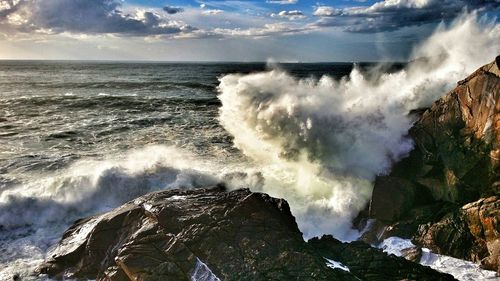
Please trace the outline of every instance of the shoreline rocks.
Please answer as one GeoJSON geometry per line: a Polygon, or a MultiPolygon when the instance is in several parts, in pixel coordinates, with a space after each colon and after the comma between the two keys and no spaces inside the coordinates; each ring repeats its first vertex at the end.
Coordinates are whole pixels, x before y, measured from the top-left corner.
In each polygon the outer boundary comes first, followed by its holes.
{"type": "Polygon", "coordinates": [[[363,223],[369,219],[374,220],[372,228],[362,236],[362,240],[375,244],[389,236],[398,236],[410,239],[420,247],[426,247],[438,253],[479,263],[483,268],[500,272],[500,207],[498,197],[500,193],[500,56],[495,61],[480,68],[465,79],[458,82],[457,87],[435,103],[431,108],[423,112],[409,132],[415,143],[415,148],[408,157],[395,164],[389,175],[377,177],[368,213],[357,219],[359,229],[363,228],[363,223]]]}
{"type": "Polygon", "coordinates": [[[38,272],[57,279],[71,278],[79,280],[92,279],[103,280],[297,280],[356,280],[374,277],[368,280],[387,280],[382,276],[390,276],[391,280],[418,280],[423,276],[431,280],[454,280],[453,277],[395,256],[390,256],[361,242],[342,243],[331,237],[316,238],[308,242],[304,241],[286,200],[273,198],[263,193],[254,193],[246,189],[227,191],[221,186],[210,188],[186,190],[168,190],[147,194],[106,213],[79,220],[66,231],[58,245],[50,254],[48,259],[39,267],[38,272]],[[327,258],[340,261],[352,269],[348,271],[327,266],[327,258]],[[338,255],[339,251],[353,256],[349,259],[338,255]],[[392,266],[398,270],[391,271],[392,266]],[[199,276],[210,277],[204,279],[199,276]]]}

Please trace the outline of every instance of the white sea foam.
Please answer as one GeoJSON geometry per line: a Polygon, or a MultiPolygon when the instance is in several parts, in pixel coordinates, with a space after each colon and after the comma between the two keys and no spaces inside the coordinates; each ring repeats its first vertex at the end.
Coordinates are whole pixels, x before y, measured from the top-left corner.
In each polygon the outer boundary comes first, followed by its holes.
{"type": "MultiPolygon", "coordinates": [[[[34,270],[44,258],[49,248],[57,243],[63,232],[75,219],[110,209],[151,191],[172,188],[193,188],[212,185],[222,182],[223,177],[230,175],[230,171],[214,162],[200,159],[189,153],[174,147],[160,146],[153,146],[131,151],[123,156],[118,156],[104,160],[82,160],[55,174],[49,174],[0,192],[0,253],[0,280],[10,280],[15,273],[25,280],[40,279],[32,275],[34,270]]],[[[85,228],[79,235],[83,238],[89,233],[85,228]]],[[[242,177],[237,181],[232,179],[232,184],[243,183],[242,177]]],[[[183,198],[172,198],[179,201],[183,198]]],[[[244,187],[234,185],[233,188],[244,187]]]]}
{"type": "Polygon", "coordinates": [[[352,239],[357,234],[349,228],[351,220],[365,205],[371,196],[372,182],[376,175],[387,173],[393,163],[406,155],[413,147],[412,141],[406,135],[414,120],[408,113],[413,109],[426,107],[454,87],[457,81],[464,78],[480,66],[493,60],[498,53],[498,39],[500,35],[500,24],[480,22],[475,14],[467,14],[456,20],[449,28],[441,24],[431,37],[414,50],[412,57],[415,61],[402,70],[391,74],[376,75],[371,80],[356,67],[348,77],[339,81],[327,76],[318,79],[297,79],[277,68],[264,72],[245,75],[239,74],[226,75],[220,79],[220,122],[234,137],[234,144],[246,155],[253,160],[262,172],[265,180],[263,190],[272,195],[286,198],[290,203],[301,229],[307,237],[325,233],[332,233],[340,239],[352,239]]]}
{"type": "Polygon", "coordinates": [[[351,270],[348,267],[339,262],[329,259],[325,258],[327,262],[326,265],[331,268],[333,269],[337,268],[342,270],[345,271],[349,272],[351,270]]]}
{"type": "MultiPolygon", "coordinates": [[[[468,261],[462,260],[448,256],[432,253],[429,249],[423,248],[422,251],[422,256],[419,263],[423,265],[428,266],[436,270],[453,275],[457,279],[461,281],[475,281],[494,280],[498,280],[496,273],[497,272],[481,269],[478,264],[468,261]]],[[[410,239],[405,239],[398,237],[389,237],[382,242],[378,247],[388,254],[393,254],[400,257],[402,254],[402,250],[415,247],[415,246],[410,239]]]]}
{"type": "Polygon", "coordinates": [[[13,273],[19,273],[24,280],[29,280],[31,272],[74,219],[110,209],[145,193],[161,189],[181,187],[190,188],[209,185],[224,181],[232,188],[248,187],[287,199],[306,237],[326,233],[334,233],[339,239],[350,240],[358,234],[349,228],[351,219],[363,207],[371,195],[372,181],[376,174],[388,172],[393,161],[400,159],[412,148],[412,142],[405,136],[413,120],[407,115],[411,109],[427,106],[479,66],[492,60],[498,51],[499,25],[482,23],[472,14],[460,18],[450,28],[440,27],[434,35],[415,51],[413,57],[431,57],[426,61],[420,61],[399,72],[381,75],[372,81],[355,68],[348,78],[338,81],[326,76],[317,81],[310,79],[297,80],[279,69],[248,75],[230,75],[222,77],[220,86],[222,106],[220,114],[220,122],[234,137],[235,144],[250,158],[247,163],[232,163],[215,159],[203,159],[174,147],[157,146],[131,151],[122,156],[101,160],[82,160],[67,168],[48,174],[42,174],[18,185],[0,191],[0,252],[0,279],[11,279],[13,273]]]}

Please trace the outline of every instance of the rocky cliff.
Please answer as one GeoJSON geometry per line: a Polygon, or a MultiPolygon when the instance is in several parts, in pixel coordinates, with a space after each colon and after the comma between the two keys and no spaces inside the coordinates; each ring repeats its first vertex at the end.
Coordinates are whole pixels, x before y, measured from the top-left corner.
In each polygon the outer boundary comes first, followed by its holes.
{"type": "Polygon", "coordinates": [[[435,103],[421,115],[409,132],[415,143],[415,148],[408,157],[396,164],[389,175],[376,178],[368,217],[378,220],[370,233],[365,234],[364,239],[373,243],[382,238],[392,235],[414,238],[414,242],[440,253],[478,262],[488,269],[500,270],[500,261],[498,257],[500,240],[500,215],[499,211],[500,177],[499,165],[500,161],[500,69],[500,56],[495,61],[482,67],[465,79],[459,82],[456,88],[435,103]]]}
{"type": "Polygon", "coordinates": [[[368,251],[369,246],[359,241],[356,245],[344,244],[330,237],[305,242],[286,201],[260,193],[253,193],[246,189],[227,192],[221,186],[206,189],[162,191],[145,195],[109,212],[80,220],[67,230],[59,244],[40,267],[39,272],[57,278],[112,280],[309,280],[357,280],[372,276],[377,277],[369,280],[416,280],[424,277],[428,280],[455,280],[450,275],[439,273],[431,269],[394,256],[388,256],[376,248],[368,251]],[[326,258],[339,259],[351,268],[351,272],[328,267],[326,258]],[[347,250],[351,258],[339,255],[347,250]],[[387,276],[391,266],[398,269],[387,276]]]}

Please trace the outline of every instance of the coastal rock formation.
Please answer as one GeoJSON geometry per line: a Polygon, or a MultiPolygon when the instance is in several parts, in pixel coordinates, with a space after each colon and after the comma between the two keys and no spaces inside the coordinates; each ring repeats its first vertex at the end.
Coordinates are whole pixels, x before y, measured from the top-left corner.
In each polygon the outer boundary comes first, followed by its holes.
{"type": "Polygon", "coordinates": [[[140,197],[110,212],[77,221],[64,235],[61,241],[48,260],[39,270],[51,276],[65,275],[75,278],[105,280],[188,280],[192,277],[208,275],[225,280],[355,280],[354,276],[343,271],[328,268],[323,258],[312,251],[304,241],[286,201],[273,198],[263,193],[253,193],[246,189],[226,192],[223,187],[205,189],[164,191],[153,193],[140,197]]]}
{"type": "Polygon", "coordinates": [[[389,175],[377,177],[367,218],[375,219],[374,227],[364,235],[363,240],[374,243],[385,237],[394,235],[413,239],[418,245],[428,247],[439,253],[478,262],[488,269],[500,270],[500,262],[498,258],[500,234],[498,193],[500,195],[500,102],[500,56],[495,61],[480,68],[465,79],[457,83],[457,87],[423,113],[411,129],[410,134],[415,143],[415,147],[408,157],[396,164],[389,175]]]}
{"type": "Polygon", "coordinates": [[[262,193],[252,193],[247,188],[228,192],[221,186],[205,189],[161,191],[145,195],[109,212],[80,220],[67,230],[59,244],[39,268],[39,272],[57,278],[65,278],[107,280],[324,280],[356,280],[374,277],[370,280],[419,280],[422,275],[431,280],[455,280],[450,276],[394,256],[389,256],[377,249],[369,249],[368,244],[343,244],[330,237],[305,242],[286,201],[274,198],[262,193]],[[326,258],[338,259],[352,268],[351,272],[328,267],[326,258]],[[391,279],[381,277],[390,275],[391,279]],[[398,270],[392,271],[393,266],[398,270]]]}
{"type": "Polygon", "coordinates": [[[362,280],[367,280],[374,281],[378,280],[382,281],[391,280],[455,280],[450,274],[441,274],[437,275],[433,269],[407,260],[405,258],[397,257],[393,255],[388,258],[387,254],[381,250],[373,247],[361,241],[347,243],[343,243],[337,240],[330,235],[324,235],[323,237],[310,239],[308,243],[319,253],[325,257],[339,262],[348,267],[351,273],[352,273],[362,280]]]}
{"type": "Polygon", "coordinates": [[[439,221],[435,223],[430,223],[421,225],[415,238],[417,243],[431,250],[436,253],[441,253],[464,259],[470,260],[481,263],[487,268],[499,270],[500,248],[500,197],[493,196],[488,198],[484,198],[472,203],[466,205],[454,212],[448,214],[439,221]]]}

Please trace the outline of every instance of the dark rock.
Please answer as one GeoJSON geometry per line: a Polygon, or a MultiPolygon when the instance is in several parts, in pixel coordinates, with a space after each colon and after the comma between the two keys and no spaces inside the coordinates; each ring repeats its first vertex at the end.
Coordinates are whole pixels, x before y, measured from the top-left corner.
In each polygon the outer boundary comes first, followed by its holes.
{"type": "Polygon", "coordinates": [[[355,280],[354,275],[337,269],[333,270],[327,267],[324,258],[315,253],[304,241],[286,201],[273,198],[261,193],[253,193],[246,189],[227,192],[221,187],[208,189],[163,191],[149,194],[136,199],[110,212],[77,221],[64,235],[58,246],[38,271],[53,276],[64,276],[83,279],[112,280],[189,280],[192,275],[210,271],[222,280],[355,280]]]}
{"type": "Polygon", "coordinates": [[[77,221],[65,233],[59,244],[39,268],[39,272],[54,278],[70,278],[80,280],[94,279],[99,280],[205,280],[201,276],[217,277],[221,280],[416,280],[455,280],[450,276],[398,257],[388,255],[363,243],[343,244],[329,236],[305,242],[286,201],[274,198],[262,193],[253,193],[246,189],[226,192],[222,186],[208,189],[162,191],[145,195],[109,212],[77,221]],[[351,272],[329,268],[325,257],[342,262],[350,268],[351,272]]]}
{"type": "Polygon", "coordinates": [[[454,277],[448,274],[438,272],[428,267],[417,264],[400,257],[392,255],[388,255],[379,249],[370,247],[370,245],[360,241],[348,243],[343,243],[328,235],[318,238],[313,238],[307,242],[311,246],[324,257],[341,263],[349,268],[350,272],[362,280],[369,280],[373,281],[378,280],[384,281],[389,280],[455,280],[454,277]]]}
{"type": "Polygon", "coordinates": [[[396,164],[389,176],[379,177],[375,183],[370,210],[370,215],[375,218],[395,221],[407,210],[415,199],[415,189],[418,193],[418,201],[412,204],[417,205],[439,201],[446,201],[462,205],[477,200],[481,197],[490,196],[498,193],[500,148],[500,105],[498,101],[500,96],[500,71],[494,62],[480,68],[467,78],[459,82],[457,87],[433,105],[429,110],[425,111],[411,129],[410,134],[415,143],[415,148],[408,157],[396,164]],[[392,202],[404,208],[398,212],[390,210],[395,208],[388,205],[389,210],[380,210],[384,202],[392,202]],[[395,191],[398,187],[403,190],[395,191]]]}
{"type": "Polygon", "coordinates": [[[410,247],[412,248],[407,248],[402,250],[401,252],[403,257],[408,260],[413,262],[417,262],[417,263],[421,260],[422,254],[422,249],[418,247],[410,247]]]}
{"type": "Polygon", "coordinates": [[[450,255],[460,258],[479,262],[484,268],[500,272],[500,198],[497,196],[491,196],[466,205],[454,212],[450,213],[436,223],[429,223],[421,226],[414,240],[416,243],[424,247],[430,248],[433,252],[450,255]]]}
{"type": "Polygon", "coordinates": [[[401,217],[401,215],[405,213],[412,208],[418,191],[415,185],[409,181],[402,178],[385,176],[376,178],[376,185],[383,188],[377,188],[373,190],[371,202],[369,211],[371,216],[382,221],[394,221],[401,217]]]}
{"type": "Polygon", "coordinates": [[[378,177],[375,183],[368,218],[375,219],[372,229],[363,234],[362,240],[375,244],[386,237],[393,236],[408,238],[414,237],[415,243],[429,248],[438,253],[478,262],[488,269],[498,270],[499,266],[500,238],[498,226],[498,205],[496,197],[500,192],[500,173],[499,169],[500,157],[500,73],[497,56],[496,61],[480,68],[468,77],[458,83],[457,87],[423,113],[409,132],[415,143],[415,147],[408,157],[395,164],[390,174],[378,177]]]}

